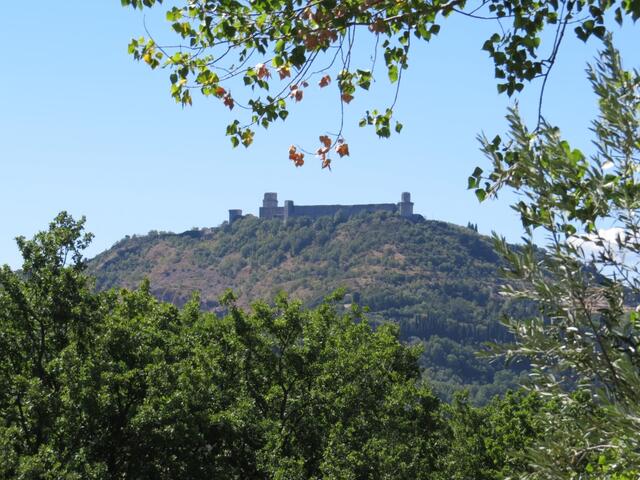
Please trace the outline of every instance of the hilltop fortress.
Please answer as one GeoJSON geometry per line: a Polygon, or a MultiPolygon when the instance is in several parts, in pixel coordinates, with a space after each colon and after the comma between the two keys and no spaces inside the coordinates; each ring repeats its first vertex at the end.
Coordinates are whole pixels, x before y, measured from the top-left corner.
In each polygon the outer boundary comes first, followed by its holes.
{"type": "MultiPolygon", "coordinates": [[[[295,205],[292,200],[286,200],[283,207],[278,205],[277,193],[271,192],[264,193],[263,204],[259,211],[259,217],[262,219],[281,219],[285,222],[288,218],[295,217],[306,217],[317,218],[323,216],[332,216],[339,212],[349,216],[364,212],[372,212],[383,211],[396,214],[405,217],[411,217],[413,214],[413,203],[409,192],[402,193],[400,203],[394,203],[370,204],[348,205],[295,205]]],[[[232,208],[229,212],[229,224],[243,217],[242,210],[232,208]]]]}

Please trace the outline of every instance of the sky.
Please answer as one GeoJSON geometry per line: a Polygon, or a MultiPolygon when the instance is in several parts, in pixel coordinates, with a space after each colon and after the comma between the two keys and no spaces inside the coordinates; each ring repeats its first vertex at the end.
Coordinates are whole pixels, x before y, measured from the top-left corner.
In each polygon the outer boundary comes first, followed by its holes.
{"type": "MultiPolygon", "coordinates": [[[[151,230],[180,232],[195,227],[214,227],[228,218],[228,209],[237,208],[256,215],[264,192],[277,192],[281,202],[290,198],[297,204],[397,203],[403,190],[411,192],[416,214],[458,224],[477,223],[480,233],[497,232],[516,242],[521,234],[520,223],[509,207],[510,194],[480,205],[472,192],[466,190],[467,178],[477,165],[488,169],[488,162],[479,151],[476,136],[483,131],[489,136],[504,132],[506,108],[516,100],[497,94],[491,61],[480,47],[495,29],[495,24],[453,17],[444,21],[440,35],[428,44],[413,44],[409,69],[404,72],[395,117],[405,125],[401,134],[384,140],[356,124],[366,109],[384,107],[394,93],[385,81],[377,81],[368,95],[359,94],[346,110],[344,135],[352,155],[334,161],[332,171],[322,170],[318,160],[308,157],[305,167],[295,168],[286,155],[292,142],[314,149],[319,135],[336,130],[340,111],[329,89],[307,89],[305,100],[292,108],[288,120],[265,131],[259,129],[252,147],[233,149],[223,130],[234,117],[218,102],[196,96],[193,107],[183,108],[170,98],[168,74],[135,62],[126,51],[130,38],[144,35],[144,25],[160,37],[167,31],[163,7],[142,13],[120,7],[120,1],[34,0],[27,10],[16,1],[3,6],[4,19],[0,34],[3,47],[0,83],[0,261],[18,269],[21,259],[13,239],[20,234],[29,237],[43,228],[62,210],[87,218],[87,229],[96,235],[87,256],[98,254],[126,235],[144,234],[151,230]]],[[[545,118],[560,127],[573,146],[590,151],[590,120],[595,116],[597,103],[583,72],[599,46],[594,40],[585,45],[568,34],[548,84],[544,100],[545,118]]],[[[640,49],[636,49],[639,26],[628,25],[614,32],[627,67],[640,67],[640,49]]],[[[535,122],[539,85],[531,84],[517,100],[526,119],[535,122]]]]}

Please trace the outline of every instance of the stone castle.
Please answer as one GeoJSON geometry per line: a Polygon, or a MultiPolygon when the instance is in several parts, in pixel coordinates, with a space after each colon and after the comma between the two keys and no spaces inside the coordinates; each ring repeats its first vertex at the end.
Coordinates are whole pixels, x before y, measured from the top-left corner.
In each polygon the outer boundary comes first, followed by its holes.
{"type": "MultiPolygon", "coordinates": [[[[411,196],[409,192],[402,193],[400,203],[394,203],[371,204],[349,205],[295,205],[292,200],[286,200],[283,206],[278,205],[277,193],[272,192],[264,193],[263,204],[259,211],[259,217],[262,219],[281,219],[285,222],[288,218],[295,217],[306,217],[317,218],[323,216],[332,216],[339,212],[349,216],[364,212],[372,212],[383,211],[396,214],[405,217],[411,217],[413,214],[413,204],[411,201],[411,196]]],[[[229,212],[229,224],[243,217],[242,210],[232,208],[229,212]]]]}

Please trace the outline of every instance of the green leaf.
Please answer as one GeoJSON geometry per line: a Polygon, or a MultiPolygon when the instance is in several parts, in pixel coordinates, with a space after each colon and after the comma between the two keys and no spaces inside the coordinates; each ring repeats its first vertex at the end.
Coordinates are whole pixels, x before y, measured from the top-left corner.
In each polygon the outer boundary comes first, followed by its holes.
{"type": "Polygon", "coordinates": [[[393,83],[397,82],[398,78],[398,70],[397,65],[390,65],[388,68],[388,76],[391,83],[393,83]]]}

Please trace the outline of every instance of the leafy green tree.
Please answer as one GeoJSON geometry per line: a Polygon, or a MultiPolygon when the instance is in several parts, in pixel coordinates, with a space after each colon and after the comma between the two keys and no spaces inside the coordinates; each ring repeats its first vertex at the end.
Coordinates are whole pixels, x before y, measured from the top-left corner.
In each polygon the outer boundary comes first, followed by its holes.
{"type": "Polygon", "coordinates": [[[478,169],[468,181],[479,197],[494,196],[504,188],[513,188],[520,193],[520,201],[514,206],[529,237],[525,248],[518,253],[496,236],[496,246],[510,265],[506,273],[515,283],[504,292],[512,297],[536,300],[540,315],[525,322],[510,319],[506,323],[516,336],[518,343],[501,349],[507,356],[526,355],[531,359],[539,389],[559,399],[560,413],[550,418],[548,441],[538,449],[536,475],[540,478],[576,476],[584,472],[609,478],[624,478],[636,476],[640,467],[640,402],[637,395],[640,390],[640,327],[638,314],[640,233],[638,211],[640,204],[640,73],[623,69],[619,54],[609,38],[604,50],[588,74],[599,101],[600,115],[593,123],[596,151],[590,158],[561,139],[559,129],[545,123],[536,131],[527,130],[516,109],[509,112],[510,134],[508,140],[482,138],[483,149],[493,163],[493,170],[486,176],[478,169]],[[533,243],[536,238],[547,238],[545,256],[536,255],[533,243]]]}
{"type": "Polygon", "coordinates": [[[38,233],[32,241],[18,239],[24,258],[24,269],[17,273],[4,266],[0,280],[0,478],[36,479],[187,478],[322,479],[437,478],[446,444],[439,400],[420,382],[419,350],[401,345],[396,327],[386,326],[373,331],[358,309],[338,314],[335,305],[338,294],[312,311],[280,294],[273,305],[255,303],[249,312],[239,308],[230,292],[222,300],[229,313],[221,318],[202,312],[196,296],[181,309],[153,298],[147,281],[134,291],[95,293],[86,274],[81,253],[91,238],[82,232],[84,225],[62,212],[45,232],[38,233]]]}
{"type": "Polygon", "coordinates": [[[313,311],[306,311],[301,304],[279,296],[273,308],[261,303],[254,304],[251,314],[246,314],[234,306],[232,297],[224,299],[231,308],[230,317],[238,343],[240,378],[252,403],[257,407],[262,437],[266,440],[258,454],[259,463],[271,478],[431,478],[437,469],[438,443],[442,428],[436,399],[427,389],[419,386],[418,351],[399,344],[397,328],[386,325],[373,332],[357,310],[347,315],[337,315],[333,307],[326,303],[313,311]]]}
{"type": "MultiPolygon", "coordinates": [[[[550,2],[502,0],[467,2],[463,0],[354,0],[200,1],[182,1],[174,2],[166,17],[178,39],[174,47],[159,45],[152,37],[132,40],[129,49],[136,59],[144,61],[152,68],[167,68],[170,72],[171,94],[178,103],[192,104],[192,90],[217,99],[230,110],[237,105],[249,112],[247,118],[232,120],[226,131],[234,145],[251,145],[255,127],[267,127],[277,120],[285,120],[289,114],[289,103],[303,101],[305,91],[313,83],[319,88],[337,88],[335,99],[344,108],[359,91],[368,90],[380,74],[376,70],[376,58],[383,62],[389,82],[399,87],[403,70],[408,68],[412,41],[428,42],[438,34],[447,16],[458,15],[495,23],[500,28],[481,45],[494,61],[499,91],[510,95],[523,89],[525,82],[541,77],[545,80],[554,64],[567,29],[573,28],[579,39],[586,40],[592,36],[603,38],[606,34],[605,15],[611,11],[620,24],[626,17],[635,21],[640,15],[640,5],[634,1],[556,0],[550,2]],[[354,51],[361,45],[370,51],[371,62],[361,63],[354,51]],[[551,37],[544,46],[542,38],[551,37]]],[[[387,137],[401,130],[402,124],[392,122],[395,99],[384,108],[367,110],[360,122],[360,126],[372,126],[380,137],[387,137]]],[[[340,130],[331,137],[320,134],[318,151],[324,168],[330,165],[329,155],[348,156],[349,150],[340,130]]],[[[141,9],[159,4],[163,0],[121,0],[122,4],[141,9]]],[[[304,153],[293,145],[289,151],[290,159],[298,166],[304,164],[304,153]]]]}
{"type": "Polygon", "coordinates": [[[63,446],[65,439],[59,437],[58,421],[64,410],[63,389],[60,355],[71,343],[86,353],[91,347],[91,329],[101,314],[101,304],[91,292],[91,286],[82,272],[85,266],[81,252],[91,240],[90,234],[82,234],[84,219],[76,222],[64,212],[56,217],[48,231],[39,233],[30,241],[21,237],[16,240],[24,258],[23,270],[17,274],[4,265],[0,271],[0,415],[0,477],[7,478],[15,475],[24,478],[37,478],[60,461],[55,452],[53,445],[63,446]]]}
{"type": "Polygon", "coordinates": [[[456,394],[452,403],[446,407],[448,428],[451,430],[450,445],[447,455],[446,476],[454,480],[519,478],[531,471],[527,456],[528,448],[544,436],[544,416],[554,412],[553,402],[543,401],[540,395],[520,391],[507,393],[503,398],[494,397],[488,405],[477,409],[469,404],[467,395],[460,392],[456,394]]]}

